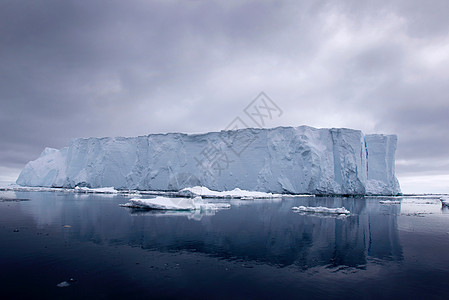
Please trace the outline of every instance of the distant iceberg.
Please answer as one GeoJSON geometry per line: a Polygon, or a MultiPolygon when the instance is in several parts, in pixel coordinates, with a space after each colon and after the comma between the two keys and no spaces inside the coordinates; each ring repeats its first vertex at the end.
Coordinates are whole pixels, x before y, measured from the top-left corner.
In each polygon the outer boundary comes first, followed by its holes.
{"type": "Polygon", "coordinates": [[[197,186],[203,186],[215,191],[231,191],[237,189],[277,194],[283,193],[292,194],[395,195],[400,193],[399,184],[395,176],[395,154],[397,139],[396,135],[383,135],[379,134],[365,135],[361,131],[341,128],[319,129],[306,126],[299,127],[281,127],[270,129],[246,129],[189,135],[180,133],[158,134],[127,138],[82,138],[72,141],[69,146],[60,150],[46,148],[39,158],[27,164],[17,179],[17,184],[24,186],[56,187],[73,188],[77,186],[91,188],[113,187],[119,190],[179,191],[186,188],[197,186]]]}

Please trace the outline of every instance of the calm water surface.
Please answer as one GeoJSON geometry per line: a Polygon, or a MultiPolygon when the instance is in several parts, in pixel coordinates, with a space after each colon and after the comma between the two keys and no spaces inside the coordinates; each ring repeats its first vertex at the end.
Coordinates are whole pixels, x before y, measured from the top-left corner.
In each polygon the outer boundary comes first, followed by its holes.
{"type": "Polygon", "coordinates": [[[383,205],[379,198],[288,197],[277,200],[231,201],[231,209],[208,213],[140,211],[119,207],[118,203],[126,203],[129,197],[121,196],[84,195],[60,192],[0,192],[0,283],[2,298],[63,298],[259,298],[334,298],[447,299],[449,295],[449,212],[437,198],[403,197],[400,205],[383,205]],[[352,212],[348,217],[295,213],[290,208],[297,205],[339,207],[344,206],[352,212]],[[70,282],[68,287],[56,287],[63,281],[70,282]]]}

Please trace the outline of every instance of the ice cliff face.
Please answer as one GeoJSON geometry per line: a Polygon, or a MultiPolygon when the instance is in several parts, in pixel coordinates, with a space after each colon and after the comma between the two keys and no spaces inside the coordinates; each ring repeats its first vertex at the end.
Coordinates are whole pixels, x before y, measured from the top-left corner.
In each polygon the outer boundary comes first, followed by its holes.
{"type": "Polygon", "coordinates": [[[242,189],[278,193],[347,194],[396,194],[400,192],[399,185],[394,173],[395,153],[397,138],[393,135],[364,135],[361,131],[348,129],[317,129],[305,126],[299,127],[280,127],[272,129],[246,129],[191,135],[178,133],[162,134],[155,134],[130,138],[98,138],[76,139],[67,147],[60,150],[46,148],[38,159],[27,164],[17,180],[17,184],[26,186],[69,187],[81,186],[96,187],[112,186],[119,189],[164,190],[179,190],[186,187],[201,185],[213,190],[231,190],[238,187],[242,189]]]}

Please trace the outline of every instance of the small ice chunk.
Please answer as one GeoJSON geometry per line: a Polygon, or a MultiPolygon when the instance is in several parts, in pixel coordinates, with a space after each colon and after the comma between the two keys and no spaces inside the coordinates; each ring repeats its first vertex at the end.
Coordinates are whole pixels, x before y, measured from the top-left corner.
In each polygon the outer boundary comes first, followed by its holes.
{"type": "Polygon", "coordinates": [[[321,213],[328,214],[350,214],[350,211],[345,208],[346,207],[336,208],[330,208],[318,206],[319,207],[313,207],[299,206],[297,207],[292,207],[292,210],[299,212],[321,213]]]}
{"type": "Polygon", "coordinates": [[[61,288],[70,286],[70,284],[66,281],[64,281],[60,283],[56,285],[56,286],[61,288]]]}
{"type": "Polygon", "coordinates": [[[125,203],[123,204],[119,204],[120,207],[137,208],[141,208],[142,207],[131,203],[125,203]]]}
{"type": "Polygon", "coordinates": [[[449,197],[447,196],[442,196],[440,199],[442,203],[443,206],[449,206],[449,197]]]}
{"type": "Polygon", "coordinates": [[[138,207],[150,209],[173,210],[191,210],[195,209],[194,199],[188,198],[171,198],[159,196],[158,197],[149,199],[134,198],[130,199],[130,203],[138,207]]]}
{"type": "Polygon", "coordinates": [[[383,200],[378,202],[381,204],[401,204],[401,202],[396,200],[383,200]]]}

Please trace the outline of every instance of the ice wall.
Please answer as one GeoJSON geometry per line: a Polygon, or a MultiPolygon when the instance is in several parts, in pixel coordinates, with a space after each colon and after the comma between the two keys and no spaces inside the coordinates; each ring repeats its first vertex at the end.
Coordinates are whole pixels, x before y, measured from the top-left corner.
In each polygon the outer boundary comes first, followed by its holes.
{"type": "Polygon", "coordinates": [[[214,190],[231,190],[237,187],[242,189],[278,193],[347,194],[397,194],[400,190],[394,174],[394,154],[396,146],[396,136],[374,135],[364,135],[361,131],[349,129],[318,129],[305,126],[295,127],[281,127],[270,129],[246,129],[191,135],[178,133],[158,134],[128,138],[98,138],[76,139],[66,148],[60,150],[46,149],[37,160],[29,162],[22,171],[17,181],[19,185],[32,186],[74,187],[78,186],[99,187],[112,186],[118,189],[164,190],[177,190],[187,187],[201,185],[214,190]]]}
{"type": "Polygon", "coordinates": [[[397,137],[394,135],[389,135],[373,134],[371,135],[366,135],[366,139],[368,154],[368,166],[367,174],[368,178],[367,187],[367,194],[396,194],[400,193],[400,189],[398,181],[395,176],[395,154],[397,142],[397,137]]]}

